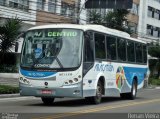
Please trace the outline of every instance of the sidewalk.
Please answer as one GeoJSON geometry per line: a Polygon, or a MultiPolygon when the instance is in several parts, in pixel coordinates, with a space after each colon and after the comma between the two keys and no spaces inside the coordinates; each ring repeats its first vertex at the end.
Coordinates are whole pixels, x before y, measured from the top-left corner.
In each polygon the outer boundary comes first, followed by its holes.
{"type": "Polygon", "coordinates": [[[0,99],[3,98],[7,98],[16,97],[20,97],[20,94],[18,93],[14,94],[0,94],[0,99]]]}
{"type": "Polygon", "coordinates": [[[18,77],[19,77],[18,73],[0,73],[0,85],[8,85],[18,87],[19,85],[18,77]]]}

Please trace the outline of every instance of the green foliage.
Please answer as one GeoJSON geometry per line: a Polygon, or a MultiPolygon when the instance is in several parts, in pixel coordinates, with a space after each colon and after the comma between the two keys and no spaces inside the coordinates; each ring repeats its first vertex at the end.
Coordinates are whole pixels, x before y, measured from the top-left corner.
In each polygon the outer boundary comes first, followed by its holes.
{"type": "Polygon", "coordinates": [[[156,60],[150,60],[150,62],[149,63],[151,64],[149,64],[150,68],[151,72],[152,72],[154,68],[156,69],[158,73],[157,78],[160,77],[160,46],[157,44],[155,44],[155,45],[151,43],[149,47],[148,46],[148,51],[149,55],[151,55],[153,57],[159,58],[156,60]]]}
{"type": "Polygon", "coordinates": [[[129,12],[128,10],[122,9],[116,9],[109,11],[104,15],[102,17],[102,14],[101,14],[95,10],[91,11],[89,15],[89,19],[90,23],[95,24],[103,25],[107,27],[123,31],[130,33],[131,33],[131,30],[127,27],[124,26],[124,22],[127,21],[126,17],[129,12]]]}
{"type": "Polygon", "coordinates": [[[3,64],[5,65],[0,65],[0,73],[18,73],[18,67],[15,65],[7,65],[3,64]]]}
{"type": "Polygon", "coordinates": [[[13,19],[7,19],[5,23],[1,26],[0,27],[1,31],[0,29],[0,51],[3,52],[9,52],[11,47],[15,45],[15,41],[17,40],[17,37],[20,31],[21,25],[21,20],[20,20],[17,18],[13,19]]]}
{"type": "Polygon", "coordinates": [[[123,31],[127,30],[126,29],[124,26],[124,22],[127,20],[126,17],[126,16],[129,12],[127,10],[123,9],[116,9],[112,11],[109,11],[105,16],[104,20],[107,24],[106,25],[107,27],[112,28],[123,31]]]}
{"type": "Polygon", "coordinates": [[[160,86],[160,79],[155,78],[157,77],[151,77],[153,78],[149,78],[149,84],[158,86],[159,84],[160,86]]]}
{"type": "Polygon", "coordinates": [[[95,24],[100,24],[100,26],[103,22],[103,19],[101,14],[95,10],[94,10],[88,14],[90,15],[89,19],[90,23],[95,24]]]}
{"type": "Polygon", "coordinates": [[[149,46],[148,53],[153,57],[155,57],[160,58],[160,46],[158,45],[152,45],[154,46],[149,46]]]}
{"type": "Polygon", "coordinates": [[[14,87],[5,85],[0,85],[0,94],[8,94],[19,93],[19,88],[18,87],[14,87]]]}

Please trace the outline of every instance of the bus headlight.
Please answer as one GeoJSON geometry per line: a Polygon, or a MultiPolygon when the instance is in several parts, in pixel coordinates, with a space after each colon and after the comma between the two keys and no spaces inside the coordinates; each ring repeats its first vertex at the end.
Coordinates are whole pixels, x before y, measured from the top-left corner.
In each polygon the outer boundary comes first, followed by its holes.
{"type": "Polygon", "coordinates": [[[78,78],[73,78],[75,79],[71,79],[64,82],[64,85],[71,85],[76,84],[80,81],[79,80],[78,78]]]}
{"type": "Polygon", "coordinates": [[[30,84],[29,80],[22,77],[20,77],[19,81],[24,84],[30,84]]]}
{"type": "Polygon", "coordinates": [[[74,78],[74,81],[77,82],[78,82],[78,78],[74,78]]]}

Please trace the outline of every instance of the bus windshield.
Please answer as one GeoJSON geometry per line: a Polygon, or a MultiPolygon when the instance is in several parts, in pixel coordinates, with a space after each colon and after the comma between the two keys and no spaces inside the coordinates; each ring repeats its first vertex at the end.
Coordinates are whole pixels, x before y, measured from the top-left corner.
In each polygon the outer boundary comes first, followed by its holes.
{"type": "Polygon", "coordinates": [[[47,68],[51,69],[68,68],[75,68],[79,66],[81,62],[82,41],[83,32],[81,30],[71,29],[39,29],[37,30],[31,30],[26,33],[25,38],[24,45],[22,52],[21,65],[22,67],[31,68],[47,68]]]}

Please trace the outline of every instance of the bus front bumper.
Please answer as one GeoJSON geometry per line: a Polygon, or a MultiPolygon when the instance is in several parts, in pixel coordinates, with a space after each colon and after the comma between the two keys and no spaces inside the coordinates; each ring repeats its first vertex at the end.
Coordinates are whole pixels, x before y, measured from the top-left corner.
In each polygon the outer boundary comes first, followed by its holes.
{"type": "Polygon", "coordinates": [[[81,97],[83,96],[82,93],[81,83],[73,85],[60,87],[56,88],[52,88],[48,87],[50,88],[40,87],[34,87],[24,84],[21,83],[19,84],[20,88],[20,95],[23,96],[28,96],[43,97],[81,97]]]}

